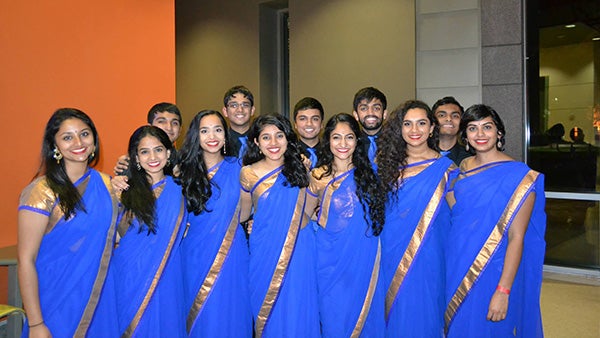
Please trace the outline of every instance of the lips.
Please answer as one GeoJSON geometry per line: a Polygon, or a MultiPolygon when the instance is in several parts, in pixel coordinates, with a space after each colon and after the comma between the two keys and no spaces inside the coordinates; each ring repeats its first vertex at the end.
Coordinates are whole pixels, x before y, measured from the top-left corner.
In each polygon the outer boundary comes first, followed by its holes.
{"type": "Polygon", "coordinates": [[[339,149],[335,149],[340,153],[344,153],[344,154],[349,152],[351,150],[348,148],[337,148],[339,149]]]}
{"type": "Polygon", "coordinates": [[[154,161],[152,162],[147,162],[147,165],[152,168],[158,167],[160,165],[160,161],[154,161]]]}
{"type": "Polygon", "coordinates": [[[215,147],[219,145],[219,141],[209,141],[205,143],[210,147],[215,147]]]}
{"type": "Polygon", "coordinates": [[[87,149],[87,147],[83,147],[85,148],[75,149],[71,150],[72,153],[76,155],[81,155],[86,153],[87,149]]]}
{"type": "Polygon", "coordinates": [[[278,147],[268,147],[267,150],[271,153],[275,154],[279,152],[280,150],[280,148],[278,147]]]}
{"type": "Polygon", "coordinates": [[[487,144],[488,142],[488,140],[475,140],[475,143],[481,145],[487,144]]]}

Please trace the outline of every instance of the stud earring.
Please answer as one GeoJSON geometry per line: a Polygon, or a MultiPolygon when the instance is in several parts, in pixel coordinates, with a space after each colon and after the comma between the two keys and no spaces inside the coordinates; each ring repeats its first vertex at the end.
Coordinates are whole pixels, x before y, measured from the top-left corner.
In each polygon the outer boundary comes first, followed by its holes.
{"type": "Polygon", "coordinates": [[[136,166],[137,170],[140,171],[142,170],[142,168],[139,161],[138,163],[137,161],[136,166]]]}
{"type": "Polygon", "coordinates": [[[94,159],[95,155],[95,152],[92,152],[89,156],[88,160],[90,161],[94,159]]]}
{"type": "Polygon", "coordinates": [[[55,147],[53,151],[53,158],[56,160],[57,164],[60,164],[60,161],[63,157],[62,153],[60,153],[60,152],[56,146],[55,147]]]}

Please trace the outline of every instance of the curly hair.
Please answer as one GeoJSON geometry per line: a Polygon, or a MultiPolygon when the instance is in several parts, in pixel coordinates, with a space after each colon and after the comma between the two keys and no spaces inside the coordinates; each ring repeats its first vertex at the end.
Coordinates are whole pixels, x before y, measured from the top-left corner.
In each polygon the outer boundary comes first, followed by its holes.
{"type": "MultiPolygon", "coordinates": [[[[136,165],[130,165],[126,172],[128,179],[129,189],[122,191],[121,200],[126,212],[134,215],[139,221],[141,225],[146,224],[148,234],[156,233],[155,216],[155,205],[156,199],[153,192],[149,176],[142,167],[138,169],[136,165]]],[[[168,136],[162,129],[152,126],[147,125],[137,128],[129,139],[128,155],[131,160],[135,159],[138,152],[138,147],[141,141],[144,137],[149,136],[157,138],[167,151],[172,151],[173,146],[168,136]]],[[[172,163],[168,162],[163,169],[165,175],[172,175],[172,163]]],[[[139,232],[144,228],[140,225],[139,232]]]]}
{"type": "Polygon", "coordinates": [[[330,118],[325,126],[323,140],[320,142],[318,150],[318,159],[317,167],[322,167],[325,169],[321,177],[315,177],[320,180],[323,176],[331,176],[333,172],[333,163],[334,157],[330,147],[330,137],[336,126],[341,123],[346,123],[356,136],[357,142],[352,158],[352,163],[355,169],[354,173],[354,177],[356,188],[356,194],[361,204],[364,214],[364,219],[371,228],[374,235],[377,236],[381,233],[385,222],[385,196],[381,189],[379,181],[371,165],[364,145],[367,140],[365,135],[360,131],[360,127],[356,119],[351,115],[344,113],[339,113],[330,118]]]}
{"type": "Polygon", "coordinates": [[[391,191],[393,196],[397,196],[397,190],[402,183],[408,156],[407,149],[407,144],[402,135],[402,127],[404,118],[409,110],[414,109],[421,109],[425,111],[430,124],[434,126],[433,132],[427,141],[428,147],[438,152],[439,124],[432,111],[426,103],[416,100],[409,100],[402,105],[396,108],[390,115],[383,125],[381,133],[377,140],[377,148],[376,161],[378,165],[378,175],[387,197],[391,191]]]}
{"type": "Polygon", "coordinates": [[[34,178],[46,175],[46,180],[49,187],[58,198],[58,204],[66,219],[75,214],[76,210],[80,210],[85,212],[85,207],[81,200],[81,196],[77,189],[68,177],[65,167],[65,160],[58,163],[53,157],[56,144],[55,137],[63,122],[69,119],[79,119],[89,127],[94,138],[95,151],[87,158],[88,165],[92,167],[96,164],[100,155],[99,140],[98,134],[95,126],[91,118],[82,111],[74,108],[60,108],[53,113],[46,125],[42,145],[40,166],[34,178]]]}
{"type": "MultiPolygon", "coordinates": [[[[191,122],[187,132],[181,149],[178,154],[178,162],[180,170],[179,181],[182,187],[182,193],[186,198],[187,210],[197,215],[206,210],[206,204],[212,195],[212,191],[213,185],[218,188],[208,177],[208,169],[204,162],[204,151],[200,144],[200,137],[199,132],[201,120],[207,116],[214,115],[218,117],[223,128],[225,140],[228,140],[228,131],[226,121],[219,111],[211,110],[203,110],[198,112],[191,122]]],[[[226,142],[224,147],[220,149],[222,156],[229,152],[229,142],[226,142]]]]}
{"type": "Polygon", "coordinates": [[[289,185],[293,187],[307,187],[309,183],[307,170],[303,163],[301,155],[301,149],[297,137],[292,128],[291,124],[287,118],[279,114],[274,113],[260,116],[253,122],[248,132],[248,139],[246,152],[243,158],[243,165],[249,165],[255,163],[265,158],[265,154],[262,154],[257,144],[260,134],[267,125],[273,125],[284,133],[288,143],[287,148],[284,154],[284,162],[282,172],[287,181],[285,185],[289,185]]]}

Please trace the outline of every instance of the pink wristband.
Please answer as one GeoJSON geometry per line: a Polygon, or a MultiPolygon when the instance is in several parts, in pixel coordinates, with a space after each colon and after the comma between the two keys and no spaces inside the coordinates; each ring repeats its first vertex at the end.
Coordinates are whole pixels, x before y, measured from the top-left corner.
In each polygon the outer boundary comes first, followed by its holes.
{"type": "Polygon", "coordinates": [[[510,289],[505,288],[499,285],[498,285],[496,289],[498,291],[507,295],[511,294],[510,293],[510,289]]]}

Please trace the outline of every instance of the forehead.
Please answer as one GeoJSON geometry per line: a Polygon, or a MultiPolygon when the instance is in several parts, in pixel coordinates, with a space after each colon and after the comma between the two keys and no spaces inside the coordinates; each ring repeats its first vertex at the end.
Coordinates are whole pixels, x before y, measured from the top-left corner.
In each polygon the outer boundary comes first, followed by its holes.
{"type": "Polygon", "coordinates": [[[301,116],[308,117],[310,118],[315,117],[315,116],[320,118],[320,112],[318,109],[310,108],[309,109],[299,110],[297,114],[296,119],[301,116]]]}
{"type": "Polygon", "coordinates": [[[492,117],[489,116],[477,121],[472,121],[467,124],[467,125],[472,126],[470,125],[476,126],[480,125],[491,124],[495,126],[495,124],[492,118],[492,117]]]}
{"type": "Polygon", "coordinates": [[[345,122],[339,122],[335,127],[332,132],[332,134],[354,134],[354,133],[349,124],[345,122]]]}
{"type": "Polygon", "coordinates": [[[404,120],[413,120],[428,119],[427,114],[427,113],[424,109],[420,108],[412,108],[407,111],[403,119],[404,120]]]}
{"type": "Polygon", "coordinates": [[[382,103],[380,99],[378,98],[374,98],[370,100],[366,99],[362,99],[359,103],[358,106],[365,105],[371,106],[378,105],[382,106],[382,103]]]}
{"type": "Polygon", "coordinates": [[[153,122],[157,120],[158,119],[165,119],[169,121],[175,120],[180,121],[180,117],[176,114],[169,112],[165,111],[163,112],[159,112],[155,113],[154,117],[153,122]]]}
{"type": "Polygon", "coordinates": [[[272,134],[282,132],[277,126],[270,124],[266,125],[265,125],[260,133],[261,135],[264,134],[272,134]]]}
{"type": "Polygon", "coordinates": [[[200,122],[200,126],[207,126],[218,125],[222,126],[222,122],[220,118],[215,114],[209,114],[211,115],[207,115],[201,118],[200,122]]]}
{"type": "Polygon", "coordinates": [[[244,94],[240,93],[234,93],[228,100],[228,102],[239,102],[241,103],[246,102],[250,102],[250,101],[244,94]]]}
{"type": "Polygon", "coordinates": [[[86,123],[78,118],[69,118],[63,121],[62,121],[57,132],[58,133],[74,131],[81,130],[88,128],[90,128],[86,123]]]}
{"type": "Polygon", "coordinates": [[[455,113],[455,112],[460,114],[460,109],[457,105],[453,104],[443,104],[445,105],[441,105],[436,109],[435,113],[437,113],[441,111],[448,113],[455,113]]]}
{"type": "Polygon", "coordinates": [[[147,148],[151,147],[162,146],[162,144],[159,140],[159,139],[154,136],[150,135],[145,135],[140,141],[138,148],[147,148]]]}

